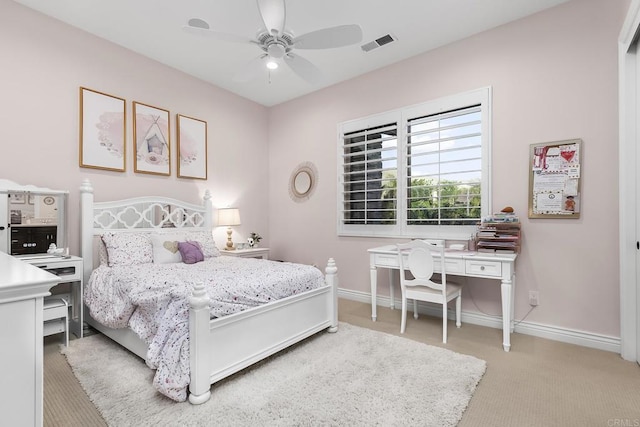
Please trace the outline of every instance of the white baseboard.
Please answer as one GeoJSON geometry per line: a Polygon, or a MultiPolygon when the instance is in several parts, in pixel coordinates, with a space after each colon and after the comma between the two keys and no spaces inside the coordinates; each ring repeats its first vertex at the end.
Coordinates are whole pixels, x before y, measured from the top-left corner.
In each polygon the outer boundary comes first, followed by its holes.
{"type": "MultiPolygon", "coordinates": [[[[548,339],[621,354],[621,338],[595,334],[583,331],[579,331],[531,322],[522,321],[516,324],[514,332],[548,339]]],[[[497,316],[491,316],[480,313],[462,311],[462,322],[491,328],[502,329],[502,318],[497,316]]],[[[341,298],[371,304],[371,294],[363,292],[339,288],[337,295],[341,298]]],[[[441,310],[420,302],[418,309],[419,313],[437,317],[441,316],[441,310]]],[[[377,296],[377,306],[390,307],[390,296],[377,296]]],[[[393,306],[401,308],[401,301],[397,298],[393,306]]],[[[454,313],[449,309],[449,317],[454,318],[454,313]]]]}

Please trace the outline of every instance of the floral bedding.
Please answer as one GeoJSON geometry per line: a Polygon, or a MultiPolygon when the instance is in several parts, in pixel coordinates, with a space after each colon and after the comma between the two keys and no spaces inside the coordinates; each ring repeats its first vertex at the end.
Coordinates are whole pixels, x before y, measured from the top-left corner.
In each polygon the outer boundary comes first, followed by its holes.
{"type": "Polygon", "coordinates": [[[195,283],[204,283],[210,300],[210,313],[212,318],[231,314],[320,287],[324,285],[324,277],[317,268],[306,265],[263,260],[220,256],[206,259],[196,264],[173,263],[167,264],[150,263],[134,265],[101,266],[94,270],[85,291],[85,301],[94,319],[111,328],[130,328],[148,344],[146,364],[156,370],[153,383],[157,390],[176,401],[186,401],[189,381],[189,297],[195,283]]]}

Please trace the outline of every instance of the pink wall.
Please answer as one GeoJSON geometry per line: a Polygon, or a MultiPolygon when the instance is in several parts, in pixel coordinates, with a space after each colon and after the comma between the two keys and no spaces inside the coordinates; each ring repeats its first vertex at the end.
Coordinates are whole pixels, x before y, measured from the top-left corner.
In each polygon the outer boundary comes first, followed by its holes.
{"type": "MultiPolygon", "coordinates": [[[[79,187],[83,179],[89,178],[94,186],[96,201],[156,194],[199,202],[206,188],[210,190],[214,206],[235,205],[241,209],[242,225],[236,228],[238,239],[256,230],[268,241],[268,222],[266,213],[267,197],[263,184],[268,180],[267,141],[268,116],[266,108],[113,44],[40,14],[8,0],[0,0],[0,51],[2,55],[0,70],[1,117],[0,136],[0,177],[23,183],[70,190],[71,252],[77,255],[79,248],[79,229],[78,225],[79,187]],[[79,85],[127,99],[127,172],[121,173],[79,168],[78,157],[79,85]],[[172,172],[170,177],[133,173],[132,100],[170,110],[171,117],[172,172]],[[176,117],[177,113],[208,121],[208,180],[179,179],[176,175],[176,117]],[[248,151],[256,155],[246,156],[248,151]]],[[[220,247],[227,237],[223,230],[216,230],[215,236],[220,247]]]]}
{"type": "MultiPolygon", "coordinates": [[[[629,1],[583,0],[569,3],[278,106],[269,109],[270,203],[269,229],[273,257],[324,265],[327,258],[334,257],[338,263],[341,287],[369,293],[369,281],[367,248],[397,241],[393,239],[336,237],[337,175],[337,123],[486,86],[493,87],[493,212],[509,204],[521,216],[524,236],[522,252],[518,258],[515,315],[518,320],[528,312],[528,290],[539,290],[541,304],[527,317],[527,321],[616,337],[620,337],[618,251],[618,188],[617,39],[629,1]],[[582,216],[579,220],[528,219],[528,160],[530,144],[573,138],[583,139],[582,216]],[[294,203],[288,196],[288,180],[295,166],[304,161],[314,161],[319,171],[319,185],[313,197],[305,203],[294,203]]],[[[463,310],[500,315],[500,291],[496,281],[469,279],[463,295],[463,310]]],[[[385,285],[380,294],[389,294],[385,285]]]]}
{"type": "MultiPolygon", "coordinates": [[[[337,123],[485,86],[493,87],[493,211],[511,204],[523,220],[524,246],[517,263],[516,319],[528,312],[528,290],[539,290],[541,305],[527,317],[527,321],[619,337],[619,302],[617,188],[617,38],[629,1],[578,0],[304,97],[268,109],[6,0],[0,0],[0,95],[0,145],[0,178],[70,191],[71,251],[78,252],[77,210],[80,184],[85,177],[93,182],[98,200],[156,193],[195,201],[209,188],[216,206],[236,205],[241,208],[243,225],[236,229],[240,237],[254,230],[264,236],[274,258],[324,265],[328,257],[336,257],[340,271],[340,287],[369,293],[367,248],[396,241],[392,239],[342,238],[336,237],[337,123]],[[205,181],[177,179],[173,162],[171,178],[133,173],[131,118],[131,104],[135,100],[172,111],[172,146],[175,151],[175,113],[207,120],[209,132],[209,179],[205,181]],[[527,220],[529,144],[581,137],[584,141],[582,218],[578,220],[527,220]],[[78,168],[78,86],[84,86],[127,99],[128,155],[126,174],[78,168]],[[319,171],[319,185],[313,197],[305,203],[294,203],[288,196],[288,180],[296,164],[313,160],[319,171]]],[[[464,310],[499,315],[499,287],[487,280],[469,280],[464,295],[464,310]]],[[[215,230],[219,246],[225,238],[224,230],[215,230]]]]}

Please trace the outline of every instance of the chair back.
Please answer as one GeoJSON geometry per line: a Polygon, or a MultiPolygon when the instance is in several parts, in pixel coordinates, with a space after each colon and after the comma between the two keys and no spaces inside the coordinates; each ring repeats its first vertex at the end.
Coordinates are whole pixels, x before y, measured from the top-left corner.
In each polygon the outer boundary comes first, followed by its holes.
{"type": "Polygon", "coordinates": [[[427,286],[433,289],[446,293],[446,278],[444,254],[444,246],[438,245],[421,240],[414,240],[405,244],[397,244],[400,270],[400,281],[402,287],[413,286],[427,286]],[[433,253],[439,254],[441,280],[439,283],[432,280],[435,264],[433,253]],[[406,278],[408,270],[414,278],[412,279],[406,278]]]}

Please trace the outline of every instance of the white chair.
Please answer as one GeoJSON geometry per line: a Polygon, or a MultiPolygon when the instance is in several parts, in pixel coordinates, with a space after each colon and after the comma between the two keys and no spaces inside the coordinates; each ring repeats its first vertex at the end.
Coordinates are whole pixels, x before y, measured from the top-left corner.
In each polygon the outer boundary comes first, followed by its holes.
{"type": "Polygon", "coordinates": [[[431,244],[421,240],[413,240],[407,244],[397,244],[400,270],[400,280],[402,296],[402,309],[401,334],[406,331],[407,299],[414,299],[414,318],[418,319],[417,304],[418,300],[442,305],[443,329],[443,343],[447,343],[447,305],[451,300],[456,299],[456,325],[459,329],[461,325],[460,317],[461,313],[461,286],[447,282],[445,269],[444,246],[431,244]],[[432,252],[439,254],[440,270],[441,279],[439,283],[433,281],[435,261],[432,252]],[[407,278],[407,272],[410,272],[413,278],[407,278]]]}
{"type": "Polygon", "coordinates": [[[43,335],[46,336],[59,333],[64,332],[64,340],[65,346],[68,346],[69,340],[68,315],[69,305],[66,299],[53,295],[44,298],[43,306],[44,310],[43,321],[44,319],[43,331],[43,335]]]}

